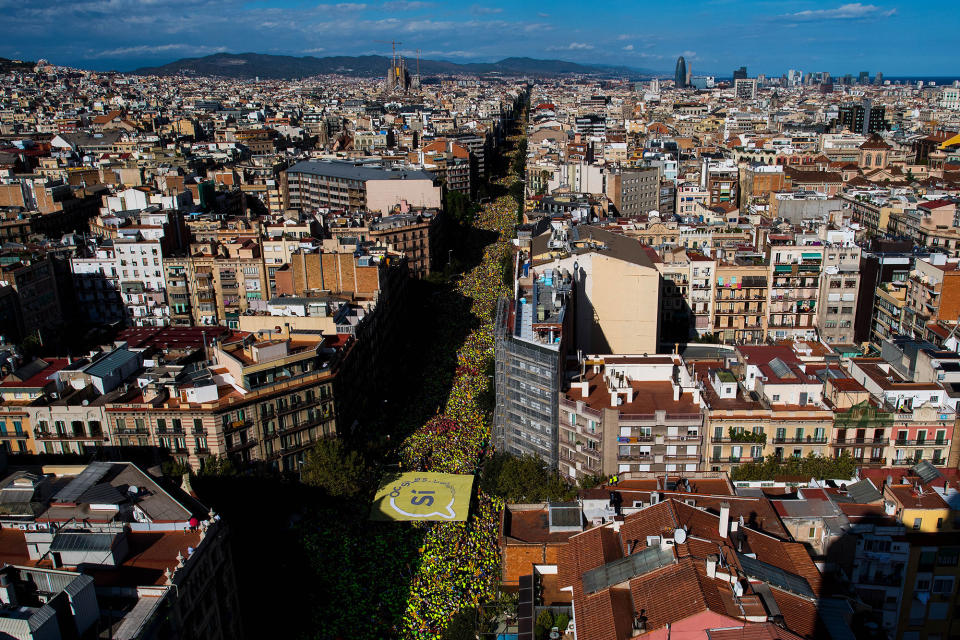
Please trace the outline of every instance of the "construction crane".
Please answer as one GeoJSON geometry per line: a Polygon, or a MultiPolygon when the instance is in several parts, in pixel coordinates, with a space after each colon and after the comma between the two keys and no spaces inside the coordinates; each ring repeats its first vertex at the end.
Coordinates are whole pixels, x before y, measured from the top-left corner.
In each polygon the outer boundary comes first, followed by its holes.
{"type": "Polygon", "coordinates": [[[396,68],[396,47],[403,42],[395,41],[374,40],[374,42],[390,44],[392,45],[392,66],[396,68]]]}

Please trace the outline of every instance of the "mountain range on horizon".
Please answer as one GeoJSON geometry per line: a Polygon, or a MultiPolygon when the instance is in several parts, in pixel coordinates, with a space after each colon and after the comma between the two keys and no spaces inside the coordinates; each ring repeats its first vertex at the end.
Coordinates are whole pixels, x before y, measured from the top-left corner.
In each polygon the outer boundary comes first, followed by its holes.
{"type": "MultiPolygon", "coordinates": [[[[375,55],[353,56],[302,57],[253,53],[216,53],[209,56],[179,59],[163,65],[138,68],[128,73],[139,75],[176,75],[184,73],[201,76],[221,76],[235,78],[251,78],[288,79],[338,73],[369,77],[384,76],[390,62],[390,57],[375,55]]],[[[457,63],[443,60],[421,59],[419,65],[421,76],[464,73],[469,74],[500,73],[545,76],[576,74],[606,76],[644,77],[662,73],[648,69],[611,65],[590,65],[552,59],[537,59],[525,57],[510,57],[494,62],[457,63]]],[[[416,59],[405,58],[411,76],[416,73],[416,59]]]]}

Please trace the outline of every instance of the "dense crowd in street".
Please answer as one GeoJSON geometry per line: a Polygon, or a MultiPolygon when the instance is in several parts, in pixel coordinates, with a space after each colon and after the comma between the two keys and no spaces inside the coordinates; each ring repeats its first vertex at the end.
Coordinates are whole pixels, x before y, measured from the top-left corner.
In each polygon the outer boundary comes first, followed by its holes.
{"type": "MultiPolygon", "coordinates": [[[[404,468],[454,473],[473,473],[489,445],[491,424],[480,403],[492,382],[486,375],[487,364],[493,357],[492,315],[498,297],[506,293],[500,273],[501,260],[510,250],[509,238],[516,219],[517,204],[513,198],[505,196],[483,206],[474,223],[478,228],[500,232],[500,239],[485,249],[481,263],[462,277],[458,287],[460,292],[472,300],[471,314],[480,320],[480,326],[469,334],[457,354],[457,369],[444,411],[406,439],[401,454],[404,468]]],[[[420,552],[420,564],[412,580],[402,631],[404,637],[423,639],[439,637],[454,614],[466,607],[474,607],[494,596],[500,573],[500,560],[497,539],[502,500],[479,492],[468,521],[457,523],[417,523],[427,529],[420,552]]]]}

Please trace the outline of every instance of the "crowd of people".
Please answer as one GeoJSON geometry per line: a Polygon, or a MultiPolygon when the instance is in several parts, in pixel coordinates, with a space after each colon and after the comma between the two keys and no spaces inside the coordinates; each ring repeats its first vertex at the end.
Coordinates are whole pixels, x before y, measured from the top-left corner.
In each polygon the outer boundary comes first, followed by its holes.
{"type": "MultiPolygon", "coordinates": [[[[501,276],[502,259],[511,253],[509,239],[516,220],[517,203],[508,195],[483,206],[474,222],[476,227],[499,232],[499,240],[485,248],[481,263],[463,276],[458,285],[460,292],[471,300],[471,315],[481,323],[470,332],[457,354],[457,367],[444,410],[410,436],[400,449],[403,468],[442,472],[471,474],[475,472],[490,442],[491,428],[490,419],[480,403],[493,382],[486,374],[488,364],[493,358],[493,313],[499,297],[509,293],[501,276]]],[[[500,577],[498,534],[502,500],[479,492],[466,522],[413,524],[425,528],[423,543],[419,550],[419,564],[412,578],[403,620],[402,637],[419,639],[440,638],[452,617],[465,608],[476,607],[495,596],[500,577]]]]}

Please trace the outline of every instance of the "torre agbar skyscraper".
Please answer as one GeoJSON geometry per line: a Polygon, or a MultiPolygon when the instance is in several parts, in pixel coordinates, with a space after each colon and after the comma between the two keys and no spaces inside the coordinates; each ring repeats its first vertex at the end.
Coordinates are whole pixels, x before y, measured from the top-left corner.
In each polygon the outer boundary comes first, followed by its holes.
{"type": "Polygon", "coordinates": [[[687,72],[686,63],[684,57],[680,56],[677,61],[675,72],[675,84],[677,88],[684,88],[687,84],[687,72]]]}

